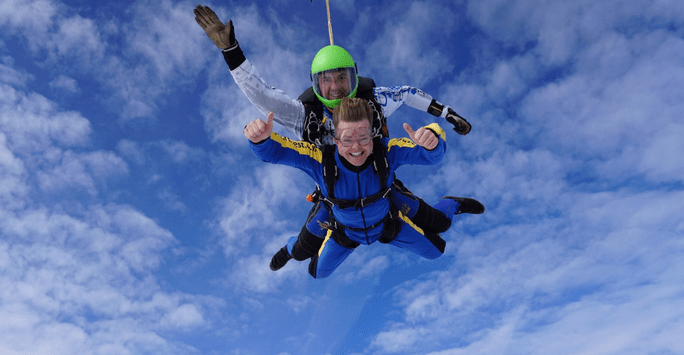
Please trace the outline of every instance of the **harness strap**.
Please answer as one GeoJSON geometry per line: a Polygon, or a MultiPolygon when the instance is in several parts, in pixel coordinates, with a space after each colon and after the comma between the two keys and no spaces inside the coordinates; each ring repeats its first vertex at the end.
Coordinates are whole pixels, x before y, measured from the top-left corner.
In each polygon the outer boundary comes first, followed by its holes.
{"type": "Polygon", "coordinates": [[[387,182],[389,175],[389,163],[387,159],[387,153],[380,137],[377,136],[373,138],[373,153],[374,157],[373,164],[374,169],[380,180],[382,190],[388,189],[387,182]]]}
{"type": "Polygon", "coordinates": [[[383,190],[377,193],[367,197],[355,200],[344,200],[332,198],[320,197],[320,201],[321,200],[329,207],[336,206],[341,209],[345,209],[353,207],[357,209],[365,207],[368,205],[380,200],[388,197],[391,191],[391,187],[383,190]]]}
{"type": "Polygon", "coordinates": [[[355,248],[360,244],[348,238],[344,230],[364,231],[376,228],[384,223],[385,227],[379,241],[383,243],[389,243],[395,238],[399,231],[398,225],[398,211],[390,204],[390,211],[382,220],[372,226],[365,228],[355,228],[342,225],[336,221],[332,212],[334,206],[343,209],[354,207],[358,209],[388,197],[392,188],[387,182],[389,175],[389,164],[381,137],[377,136],[373,138],[373,168],[381,183],[381,190],[377,193],[370,196],[354,200],[344,200],[335,198],[334,190],[335,184],[339,176],[338,169],[335,159],[335,145],[325,145],[321,148],[323,157],[323,176],[329,196],[324,196],[319,185],[311,196],[311,201],[323,201],[329,209],[331,236],[339,245],[351,249],[355,248]]]}
{"type": "Polygon", "coordinates": [[[335,145],[322,145],[323,159],[323,171],[324,179],[328,192],[328,196],[334,197],[334,187],[338,177],[337,165],[335,159],[335,145]]]}
{"type": "Polygon", "coordinates": [[[380,221],[372,226],[365,228],[357,228],[345,226],[338,223],[330,212],[331,224],[330,228],[332,231],[331,236],[336,243],[346,248],[351,249],[358,247],[361,244],[352,240],[347,236],[345,230],[362,231],[376,228],[384,224],[383,232],[378,241],[386,244],[392,242],[399,233],[401,224],[399,217],[398,212],[395,208],[391,207],[387,215],[380,221]]]}

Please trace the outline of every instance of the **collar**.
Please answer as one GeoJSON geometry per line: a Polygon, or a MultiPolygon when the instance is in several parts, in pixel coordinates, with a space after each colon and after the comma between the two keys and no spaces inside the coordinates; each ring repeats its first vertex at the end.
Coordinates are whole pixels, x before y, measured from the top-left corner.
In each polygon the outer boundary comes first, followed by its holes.
{"type": "Polygon", "coordinates": [[[347,161],[344,157],[340,156],[336,148],[336,154],[339,160],[346,169],[355,173],[359,173],[365,170],[371,165],[374,160],[374,155],[371,153],[364,163],[360,166],[356,166],[347,161]]]}

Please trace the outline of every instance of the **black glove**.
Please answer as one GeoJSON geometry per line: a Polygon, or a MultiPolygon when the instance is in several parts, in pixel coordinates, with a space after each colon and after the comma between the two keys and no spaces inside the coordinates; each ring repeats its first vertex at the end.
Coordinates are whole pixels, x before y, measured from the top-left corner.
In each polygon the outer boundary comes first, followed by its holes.
{"type": "Polygon", "coordinates": [[[448,108],[448,112],[445,118],[450,123],[454,125],[454,131],[461,135],[467,135],[471,131],[472,127],[466,120],[450,108],[448,108]]]}

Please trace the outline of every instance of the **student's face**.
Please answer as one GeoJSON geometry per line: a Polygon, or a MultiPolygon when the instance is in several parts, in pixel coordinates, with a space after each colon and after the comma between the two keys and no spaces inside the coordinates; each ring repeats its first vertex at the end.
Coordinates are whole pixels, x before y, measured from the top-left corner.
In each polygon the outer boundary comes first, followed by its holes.
{"type": "Polygon", "coordinates": [[[331,72],[321,74],[318,78],[322,96],[329,100],[334,100],[346,97],[351,93],[351,83],[348,71],[344,70],[343,71],[331,72]]]}
{"type": "Polygon", "coordinates": [[[342,120],[337,124],[335,143],[338,149],[338,154],[354,166],[362,166],[373,150],[373,144],[370,132],[370,123],[366,120],[355,122],[347,122],[342,120]],[[345,145],[349,145],[347,148],[345,145]]]}

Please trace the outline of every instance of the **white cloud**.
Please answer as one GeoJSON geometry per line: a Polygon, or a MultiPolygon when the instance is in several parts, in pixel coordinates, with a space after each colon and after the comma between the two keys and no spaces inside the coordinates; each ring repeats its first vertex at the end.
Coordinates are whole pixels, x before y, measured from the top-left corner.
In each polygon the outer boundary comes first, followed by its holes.
{"type": "MultiPolygon", "coordinates": [[[[4,83],[15,86],[24,86],[26,82],[30,80],[33,77],[27,73],[21,72],[7,65],[0,64],[0,83],[4,83]]],[[[14,62],[10,56],[8,60],[4,60],[10,63],[14,62]]]]}
{"type": "Polygon", "coordinates": [[[461,241],[453,268],[436,274],[428,280],[406,284],[396,292],[404,306],[404,321],[379,334],[374,344],[388,351],[405,351],[419,347],[427,351],[431,350],[430,342],[452,337],[455,331],[470,346],[437,353],[444,354],[477,353],[485,354],[497,352],[500,347],[522,349],[531,354],[555,353],[571,344],[577,344],[576,352],[599,348],[606,338],[612,338],[615,346],[606,351],[629,353],[647,347],[675,351],[679,346],[670,333],[650,325],[676,322],[681,312],[671,313],[681,302],[675,295],[682,290],[673,280],[684,266],[677,258],[684,246],[674,231],[682,228],[676,210],[681,210],[681,194],[651,193],[638,195],[601,193],[596,195],[575,195],[565,215],[571,219],[518,225],[514,224],[502,225],[461,241]],[[406,331],[428,327],[426,340],[414,340],[398,350],[388,338],[399,337],[406,331]],[[573,340],[548,343],[548,339],[567,339],[556,334],[575,333],[573,340]],[[672,311],[666,312],[647,309],[646,303],[672,311]],[[497,332],[507,328],[508,340],[501,339],[497,332]],[[566,317],[583,317],[566,324],[566,317]],[[501,343],[492,345],[492,335],[501,343]],[[446,327],[452,330],[449,334],[441,332],[446,327]],[[635,337],[620,337],[629,332],[635,337]],[[591,336],[603,331],[604,336],[591,336]],[[651,315],[644,319],[642,311],[651,315]],[[501,323],[497,327],[489,322],[501,323]]]}
{"type": "Polygon", "coordinates": [[[53,160],[48,162],[47,166],[42,167],[47,170],[37,172],[40,188],[46,191],[77,187],[85,188],[89,194],[96,195],[98,185],[105,183],[109,177],[124,176],[128,174],[128,168],[126,163],[120,158],[111,153],[101,151],[82,154],[77,154],[69,151],[52,155],[53,160]]]}
{"type": "Polygon", "coordinates": [[[174,141],[169,140],[160,142],[161,148],[166,151],[174,162],[182,165],[190,163],[201,163],[205,158],[205,152],[200,148],[196,148],[190,147],[187,143],[180,141],[174,141]]]}
{"type": "MultiPolygon", "coordinates": [[[[234,255],[241,248],[256,240],[261,240],[266,236],[270,236],[285,229],[293,229],[295,236],[301,227],[301,225],[294,226],[277,211],[281,211],[286,206],[297,204],[306,209],[304,198],[307,194],[296,181],[300,178],[308,178],[302,174],[294,174],[294,168],[269,164],[265,164],[265,166],[256,168],[254,177],[243,176],[237,181],[231,194],[222,201],[220,205],[218,228],[224,237],[222,244],[226,255],[234,255]]],[[[303,225],[307,215],[302,213],[300,221],[303,225]]],[[[314,185],[310,184],[312,191],[314,185]]]]}
{"type": "Polygon", "coordinates": [[[117,151],[124,157],[130,160],[139,165],[143,165],[146,160],[146,156],[144,151],[140,144],[136,142],[126,139],[124,139],[117,143],[117,151]]]}
{"type": "Polygon", "coordinates": [[[410,5],[394,3],[385,5],[382,12],[372,15],[383,17],[384,27],[378,28],[379,22],[370,18],[361,22],[370,33],[379,33],[372,43],[354,43],[348,48],[344,45],[350,52],[358,64],[361,58],[365,58],[365,65],[359,64],[360,75],[373,77],[379,85],[404,85],[408,84],[419,87],[438,78],[439,76],[452,71],[454,66],[447,58],[452,55],[445,53],[440,41],[447,40],[459,27],[457,23],[458,17],[448,8],[441,5],[423,1],[413,1],[410,5]],[[401,81],[382,84],[388,77],[401,81]],[[355,56],[354,51],[362,52],[363,56],[355,56]],[[424,41],[425,37],[435,37],[434,40],[424,41]]]}
{"type": "Polygon", "coordinates": [[[53,60],[63,60],[67,59],[76,61],[82,68],[89,69],[93,68],[95,64],[100,62],[104,56],[106,48],[105,42],[101,37],[96,24],[93,20],[84,18],[78,15],[65,18],[60,18],[56,21],[57,31],[52,33],[48,41],[44,45],[51,49],[53,60]]]}
{"type": "Polygon", "coordinates": [[[52,80],[49,84],[53,89],[58,90],[65,90],[72,93],[78,93],[80,90],[79,86],[76,80],[67,76],[63,75],[59,75],[59,76],[52,80]]]}
{"type": "Polygon", "coordinates": [[[0,131],[0,203],[9,208],[17,208],[23,205],[28,189],[24,181],[27,172],[22,161],[14,155],[12,151],[6,146],[6,135],[0,131]]]}
{"type": "Polygon", "coordinates": [[[57,6],[54,2],[46,0],[29,1],[11,0],[7,0],[0,3],[0,23],[3,27],[7,26],[10,33],[14,33],[24,31],[28,32],[25,38],[29,43],[29,45],[34,51],[38,49],[47,42],[48,38],[47,34],[52,24],[52,19],[57,13],[57,6]]]}
{"type": "Polygon", "coordinates": [[[682,89],[674,83],[684,80],[684,72],[677,63],[681,62],[684,45],[682,40],[660,33],[645,36],[636,36],[631,42],[623,37],[611,35],[588,49],[582,57],[584,65],[578,68],[578,74],[557,83],[551,84],[532,92],[522,106],[522,114],[528,120],[530,132],[542,128],[542,143],[551,147],[569,149],[575,154],[596,160],[602,173],[610,179],[636,172],[659,181],[680,180],[676,172],[682,169],[681,160],[676,160],[677,152],[684,153],[680,145],[668,138],[670,134],[681,130],[680,118],[684,105],[674,97],[681,97],[682,89]],[[602,43],[615,43],[618,40],[621,51],[610,51],[613,60],[605,60],[607,53],[600,47],[602,43]],[[604,163],[609,156],[613,161],[604,163]]]}
{"type": "Polygon", "coordinates": [[[390,331],[382,332],[376,336],[371,345],[380,348],[382,352],[393,353],[400,352],[416,343],[421,338],[425,336],[425,329],[405,328],[400,329],[394,329],[390,331]]]}
{"type": "Polygon", "coordinates": [[[160,323],[162,326],[174,328],[189,329],[195,328],[197,326],[206,323],[202,314],[194,304],[183,304],[163,317],[160,323]]]}
{"type": "Polygon", "coordinates": [[[158,319],[162,319],[161,326],[190,330],[205,324],[200,301],[181,295],[167,295],[159,291],[159,286],[150,275],[161,263],[160,253],[175,242],[173,236],[148,218],[127,206],[110,205],[91,208],[81,219],[44,210],[29,211],[14,215],[3,212],[0,216],[0,231],[4,240],[0,245],[2,276],[0,282],[4,291],[0,293],[3,306],[0,311],[14,321],[2,323],[5,330],[1,343],[7,348],[23,353],[46,351],[70,353],[74,351],[91,352],[98,348],[111,346],[135,353],[155,342],[162,348],[172,349],[176,347],[154,333],[158,319]],[[139,334],[136,341],[121,333],[120,329],[129,329],[139,334]],[[98,321],[84,321],[87,314],[97,317],[98,321]],[[128,317],[135,317],[135,323],[128,324],[128,317]]]}
{"type": "Polygon", "coordinates": [[[130,50],[132,54],[144,57],[143,63],[151,65],[154,73],[152,79],[156,79],[159,86],[189,84],[191,80],[195,80],[196,74],[207,60],[207,56],[202,54],[203,41],[208,39],[202,30],[196,23],[192,14],[192,8],[185,3],[176,4],[165,0],[158,2],[144,2],[138,3],[133,7],[135,16],[132,23],[125,26],[125,30],[130,40],[130,50]]]}
{"type": "Polygon", "coordinates": [[[179,200],[179,196],[167,189],[158,192],[157,196],[160,200],[164,202],[164,204],[168,209],[184,213],[188,211],[188,207],[181,201],[179,200]]]}
{"type": "Polygon", "coordinates": [[[54,142],[66,146],[80,146],[87,142],[92,129],[89,121],[76,112],[65,112],[58,110],[55,104],[43,96],[35,93],[26,93],[18,91],[11,87],[0,84],[0,128],[8,134],[8,144],[15,151],[25,153],[44,150],[54,142]]]}

